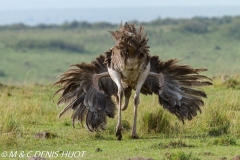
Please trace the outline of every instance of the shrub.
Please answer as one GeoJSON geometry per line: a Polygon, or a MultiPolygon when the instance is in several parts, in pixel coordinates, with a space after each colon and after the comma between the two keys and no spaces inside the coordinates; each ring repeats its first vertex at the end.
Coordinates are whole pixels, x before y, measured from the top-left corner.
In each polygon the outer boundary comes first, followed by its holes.
{"type": "Polygon", "coordinates": [[[85,48],[79,44],[74,44],[70,43],[60,40],[53,40],[45,41],[37,40],[33,40],[29,39],[31,40],[22,40],[18,42],[15,46],[12,46],[16,49],[40,49],[57,50],[61,50],[71,52],[77,52],[79,53],[86,52],[85,48]]]}
{"type": "Polygon", "coordinates": [[[229,79],[228,80],[224,82],[224,85],[228,87],[228,88],[239,89],[240,89],[240,82],[234,79],[231,78],[229,79]]]}
{"type": "Polygon", "coordinates": [[[172,160],[199,160],[199,158],[194,157],[193,158],[192,153],[186,154],[188,153],[181,152],[177,152],[179,153],[172,154],[168,153],[166,154],[167,158],[167,159],[172,160]]]}
{"type": "Polygon", "coordinates": [[[223,137],[216,139],[213,141],[213,145],[215,145],[227,146],[234,145],[232,146],[237,145],[237,143],[235,139],[231,137],[227,136],[228,137],[223,137]]]}
{"type": "Polygon", "coordinates": [[[240,21],[237,21],[233,23],[229,28],[229,34],[230,36],[235,38],[239,40],[240,40],[240,21]]]}
{"type": "Polygon", "coordinates": [[[180,26],[180,31],[183,32],[189,32],[199,34],[207,33],[208,32],[208,28],[207,25],[201,22],[192,20],[191,21],[187,21],[180,26]]]}
{"type": "Polygon", "coordinates": [[[218,110],[214,111],[213,112],[212,110],[211,115],[207,123],[209,124],[208,133],[208,135],[213,136],[220,136],[220,135],[228,133],[228,130],[230,126],[230,121],[227,116],[223,110],[222,112],[218,110]]]}
{"type": "Polygon", "coordinates": [[[149,23],[152,25],[177,25],[178,24],[180,20],[169,18],[163,19],[159,18],[155,20],[154,20],[151,22],[149,23]]]}
{"type": "Polygon", "coordinates": [[[98,23],[94,23],[93,22],[92,27],[104,29],[102,28],[109,28],[116,27],[116,26],[110,23],[106,22],[96,22],[98,23]]]}
{"type": "Polygon", "coordinates": [[[6,75],[6,73],[2,70],[0,70],[0,77],[5,77],[6,75]]]}
{"type": "Polygon", "coordinates": [[[142,117],[142,121],[143,125],[141,125],[141,130],[148,133],[154,132],[155,133],[169,133],[171,129],[170,120],[167,116],[163,111],[164,110],[160,109],[158,111],[154,113],[146,112],[142,117]]]}
{"type": "Polygon", "coordinates": [[[3,120],[3,125],[1,131],[2,133],[6,133],[15,132],[19,131],[19,123],[16,121],[14,116],[12,115],[8,115],[4,121],[3,120]]]}
{"type": "Polygon", "coordinates": [[[126,120],[122,120],[122,125],[123,131],[129,131],[131,128],[130,123],[126,120]]]}

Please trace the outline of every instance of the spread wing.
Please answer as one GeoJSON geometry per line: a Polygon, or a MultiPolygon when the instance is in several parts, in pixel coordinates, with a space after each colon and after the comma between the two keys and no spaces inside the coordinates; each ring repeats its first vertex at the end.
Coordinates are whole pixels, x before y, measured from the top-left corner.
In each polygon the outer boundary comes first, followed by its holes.
{"type": "Polygon", "coordinates": [[[199,87],[210,85],[212,86],[211,79],[206,76],[199,74],[203,71],[206,71],[206,69],[195,69],[187,65],[179,65],[177,59],[172,59],[165,62],[161,61],[158,56],[152,56],[150,59],[151,68],[150,71],[157,73],[162,73],[164,77],[163,90],[159,94],[160,88],[157,78],[150,76],[147,78],[142,88],[141,93],[146,94],[151,94],[153,93],[158,95],[159,103],[166,109],[175,115],[184,122],[185,119],[191,120],[193,116],[197,116],[197,111],[201,111],[200,106],[205,105],[202,99],[207,97],[204,91],[202,91],[199,87]]]}
{"type": "MultiPolygon", "coordinates": [[[[84,63],[73,65],[74,68],[68,69],[54,85],[59,85],[62,87],[53,95],[60,94],[58,104],[67,103],[67,105],[61,112],[59,116],[60,117],[69,110],[73,109],[74,111],[72,115],[73,125],[77,119],[82,123],[85,119],[86,125],[90,131],[94,131],[99,128],[103,129],[106,123],[107,116],[113,118],[116,110],[115,105],[112,100],[111,96],[117,94],[117,87],[110,77],[104,77],[99,80],[99,89],[105,92],[100,92],[94,88],[92,78],[95,73],[99,74],[107,71],[107,65],[112,51],[107,51],[105,55],[101,55],[89,64],[84,63]]],[[[164,62],[160,60],[158,56],[151,56],[150,61],[151,67],[150,71],[156,73],[162,73],[164,77],[164,83],[162,89],[156,77],[148,76],[141,90],[141,93],[146,94],[157,94],[159,99],[159,103],[166,109],[175,115],[184,122],[185,119],[191,120],[193,116],[197,116],[197,111],[201,111],[200,106],[204,105],[202,98],[207,97],[204,91],[200,90],[199,87],[211,85],[211,79],[199,73],[207,69],[195,69],[186,65],[179,65],[175,59],[164,62]]]]}
{"type": "Polygon", "coordinates": [[[105,92],[103,93],[94,88],[93,84],[92,79],[93,74],[98,73],[106,72],[107,68],[104,63],[105,57],[104,55],[100,55],[96,60],[89,64],[84,63],[73,65],[74,68],[68,69],[54,85],[59,85],[62,87],[53,95],[60,94],[58,102],[58,106],[63,103],[69,103],[61,112],[59,116],[60,118],[67,110],[73,109],[74,111],[72,117],[74,127],[75,120],[79,120],[82,123],[85,119],[86,125],[91,132],[99,128],[103,129],[106,123],[106,117],[114,118],[115,112],[115,105],[110,96],[117,93],[117,87],[110,77],[104,77],[100,79],[99,84],[99,88],[105,92]]]}

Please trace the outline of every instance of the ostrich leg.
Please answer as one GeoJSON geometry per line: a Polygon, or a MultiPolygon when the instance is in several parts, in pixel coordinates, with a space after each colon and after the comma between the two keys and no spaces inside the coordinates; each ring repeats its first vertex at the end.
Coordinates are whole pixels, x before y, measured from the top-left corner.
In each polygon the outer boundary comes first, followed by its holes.
{"type": "Polygon", "coordinates": [[[146,68],[146,70],[141,73],[138,78],[136,87],[136,91],[134,97],[134,120],[132,130],[132,138],[136,139],[139,138],[136,131],[137,115],[137,111],[138,105],[140,102],[139,96],[141,88],[142,88],[142,86],[144,83],[149,73],[150,67],[150,63],[149,63],[146,68]]]}
{"type": "Polygon", "coordinates": [[[121,74],[118,72],[110,68],[108,68],[108,71],[111,78],[116,84],[118,88],[118,122],[116,128],[116,136],[118,140],[121,140],[122,138],[122,134],[121,132],[122,128],[121,119],[121,110],[122,100],[124,92],[121,82],[121,74]]]}
{"type": "Polygon", "coordinates": [[[126,110],[128,106],[129,100],[131,96],[132,89],[130,88],[126,88],[124,91],[124,103],[122,107],[121,108],[122,111],[126,110]]]}
{"type": "MultiPolygon", "coordinates": [[[[128,106],[129,102],[129,100],[131,96],[132,89],[131,88],[127,88],[125,89],[124,90],[124,98],[123,96],[124,100],[124,103],[121,108],[122,111],[126,110],[128,106]]],[[[117,95],[114,95],[116,103],[119,104],[119,100],[117,95]]]]}

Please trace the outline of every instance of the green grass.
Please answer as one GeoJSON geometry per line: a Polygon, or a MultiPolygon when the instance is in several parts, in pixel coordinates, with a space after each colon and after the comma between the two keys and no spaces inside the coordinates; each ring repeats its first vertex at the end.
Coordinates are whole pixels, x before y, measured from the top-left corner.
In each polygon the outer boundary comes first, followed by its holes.
{"type": "MultiPolygon", "coordinates": [[[[29,27],[25,29],[0,29],[0,82],[6,84],[19,84],[33,82],[44,84],[48,83],[53,83],[56,77],[68,68],[70,64],[83,62],[89,62],[97,56],[112,47],[115,43],[108,32],[110,30],[115,30],[119,27],[94,27],[90,28],[82,27],[70,29],[64,29],[60,26],[55,28],[42,29],[29,27]],[[83,49],[76,49],[78,46],[83,49]]],[[[189,64],[195,67],[203,67],[209,70],[206,74],[211,76],[222,75],[232,75],[239,74],[240,70],[240,53],[239,38],[232,35],[239,34],[236,28],[240,23],[239,17],[229,17],[230,21],[227,23],[220,23],[216,25],[216,20],[212,19],[206,20],[208,24],[208,31],[203,33],[186,32],[181,30],[182,25],[186,25],[185,20],[174,20],[179,23],[173,24],[154,25],[151,23],[144,23],[145,30],[148,35],[151,55],[158,55],[161,59],[165,60],[173,58],[179,58],[182,63],[189,64]]],[[[187,21],[194,23],[195,19],[187,21]]]]}
{"type": "MultiPolygon", "coordinates": [[[[141,102],[139,107],[138,124],[138,133],[141,139],[135,140],[130,138],[129,124],[132,125],[133,119],[133,108],[131,103],[125,112],[123,112],[123,120],[125,121],[127,128],[124,132],[122,141],[117,141],[114,132],[117,119],[108,119],[108,125],[106,131],[96,133],[92,133],[80,125],[76,125],[75,130],[71,124],[71,112],[59,119],[57,114],[61,111],[62,107],[57,108],[56,103],[52,103],[51,96],[57,88],[51,88],[50,86],[34,85],[27,85],[19,87],[13,86],[0,86],[0,142],[1,144],[0,149],[1,153],[4,151],[23,151],[33,153],[40,151],[59,151],[56,153],[63,153],[67,151],[86,151],[82,159],[124,159],[136,157],[141,157],[157,159],[198,159],[211,160],[225,157],[229,159],[239,154],[240,142],[240,90],[235,88],[230,87],[224,83],[217,77],[214,81],[214,86],[205,88],[208,97],[205,101],[206,105],[202,108],[203,112],[196,117],[191,121],[187,121],[185,126],[172,115],[158,105],[156,96],[141,96],[141,102]],[[144,120],[147,112],[154,119],[154,114],[163,114],[169,126],[161,125],[166,132],[160,130],[159,125],[153,132],[149,132],[144,120]],[[209,134],[216,127],[221,127],[228,124],[228,128],[219,134],[209,134]],[[47,132],[52,134],[51,138],[47,139],[39,139],[34,136],[38,133],[42,133],[47,132]]],[[[59,157],[55,158],[47,158],[50,159],[79,159],[76,158],[59,157]]],[[[232,77],[232,79],[239,81],[239,77],[232,77]]],[[[151,129],[154,128],[154,124],[151,129]]]]}
{"type": "MultiPolygon", "coordinates": [[[[209,23],[207,30],[202,34],[183,31],[184,20],[176,20],[177,24],[154,25],[145,22],[145,30],[148,34],[151,55],[159,55],[161,59],[179,58],[182,63],[189,64],[195,67],[204,67],[210,69],[206,74],[214,79],[214,86],[205,88],[208,96],[202,109],[202,113],[184,125],[175,117],[159,106],[157,96],[141,96],[138,119],[137,128],[140,139],[134,140],[130,138],[131,128],[133,120],[133,106],[131,101],[127,109],[122,116],[124,123],[123,141],[117,141],[114,129],[118,119],[108,119],[108,125],[105,131],[94,133],[89,132],[86,128],[78,124],[74,130],[71,123],[71,112],[59,119],[58,115],[64,106],[57,107],[51,99],[52,95],[57,89],[49,86],[55,81],[57,76],[63,73],[72,63],[89,62],[99,55],[113,46],[114,42],[107,31],[118,29],[113,27],[102,27],[64,29],[60,27],[44,29],[35,28],[19,29],[0,28],[0,155],[5,151],[9,152],[14,151],[22,151],[34,153],[38,151],[56,151],[60,154],[69,151],[86,151],[82,159],[124,159],[136,157],[171,160],[180,160],[195,159],[209,160],[223,158],[230,159],[240,154],[240,76],[240,55],[239,38],[233,35],[240,33],[236,28],[239,23],[239,18],[224,17],[232,21],[225,23],[214,24],[214,19],[204,20],[209,23]],[[36,138],[40,133],[50,133],[50,138],[36,138]],[[76,52],[73,48],[78,45],[82,47],[76,52]],[[61,49],[61,45],[69,47],[71,49],[61,49]],[[55,47],[48,43],[54,41],[55,47]]],[[[49,159],[80,159],[74,158],[58,157],[49,159]]],[[[22,159],[18,157],[13,159],[22,159]]]]}

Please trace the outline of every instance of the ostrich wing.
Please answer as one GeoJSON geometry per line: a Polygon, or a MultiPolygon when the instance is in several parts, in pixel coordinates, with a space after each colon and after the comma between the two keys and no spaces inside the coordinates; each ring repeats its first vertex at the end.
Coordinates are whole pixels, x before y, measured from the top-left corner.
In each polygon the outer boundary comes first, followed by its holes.
{"type": "Polygon", "coordinates": [[[202,72],[207,70],[205,69],[195,69],[189,66],[185,65],[178,65],[176,59],[172,59],[165,62],[161,61],[158,56],[151,56],[150,61],[151,67],[150,72],[155,73],[159,73],[163,75],[163,85],[162,82],[158,82],[157,78],[152,76],[148,76],[141,90],[141,93],[146,94],[150,94],[154,93],[158,95],[159,103],[166,109],[175,115],[184,122],[184,118],[185,119],[191,120],[193,116],[197,116],[197,111],[201,111],[200,106],[205,105],[202,99],[207,97],[204,91],[200,90],[199,87],[210,85],[212,86],[211,79],[198,73],[202,72]]]}
{"type": "Polygon", "coordinates": [[[103,129],[106,122],[106,116],[113,118],[115,113],[115,105],[112,101],[111,96],[112,95],[117,93],[117,87],[110,77],[104,77],[99,80],[99,89],[103,91],[102,93],[94,87],[92,79],[93,75],[97,73],[97,74],[102,73],[107,71],[107,68],[104,63],[105,56],[101,55],[89,64],[84,63],[73,65],[76,68],[72,68],[66,71],[61,77],[54,85],[59,85],[62,87],[53,95],[61,94],[58,101],[58,105],[64,103],[69,103],[62,111],[59,116],[60,118],[67,110],[73,109],[74,111],[72,118],[74,127],[75,120],[79,120],[81,123],[86,119],[86,124],[89,130],[92,131],[96,130],[99,128],[103,129]]]}

